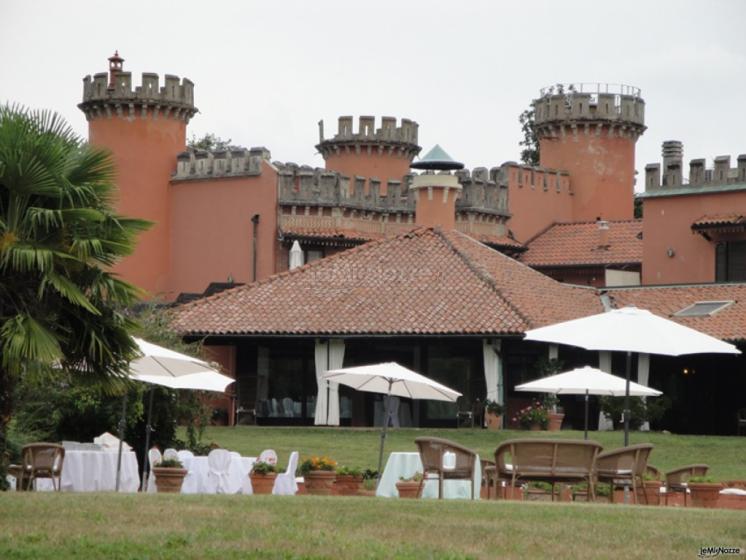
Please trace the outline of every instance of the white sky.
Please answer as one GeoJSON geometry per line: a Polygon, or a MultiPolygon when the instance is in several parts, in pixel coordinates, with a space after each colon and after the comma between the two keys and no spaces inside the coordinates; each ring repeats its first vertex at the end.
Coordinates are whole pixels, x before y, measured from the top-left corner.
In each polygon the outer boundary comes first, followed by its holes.
{"type": "Polygon", "coordinates": [[[519,116],[542,86],[569,81],[626,83],[641,87],[646,104],[647,131],[638,143],[637,168],[642,173],[646,163],[660,161],[660,143],[668,138],[684,141],[684,158],[707,157],[709,167],[717,155],[746,153],[746,0],[674,1],[448,1],[206,1],[103,2],[67,0],[0,0],[0,100],[53,109],[63,114],[82,135],[86,133],[85,119],[76,106],[82,96],[82,76],[107,70],[107,58],[118,48],[137,86],[143,71],[189,77],[195,84],[195,101],[201,112],[190,122],[190,134],[214,133],[239,145],[269,147],[273,159],[322,166],[324,161],[315,152],[318,119],[324,118],[327,137],[336,132],[336,117],[346,114],[407,117],[420,123],[420,142],[425,152],[436,142],[469,167],[495,165],[519,158],[519,116]]]}

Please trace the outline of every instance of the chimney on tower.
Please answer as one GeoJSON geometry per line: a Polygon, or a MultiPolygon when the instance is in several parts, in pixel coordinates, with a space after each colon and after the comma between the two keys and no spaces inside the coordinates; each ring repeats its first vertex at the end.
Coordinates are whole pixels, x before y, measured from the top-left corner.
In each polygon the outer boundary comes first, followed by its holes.
{"type": "Polygon", "coordinates": [[[116,87],[116,78],[118,73],[122,71],[124,59],[120,57],[117,49],[114,54],[108,59],[109,63],[109,80],[108,89],[113,91],[116,87]]]}
{"type": "Polygon", "coordinates": [[[462,188],[455,175],[451,175],[450,171],[463,169],[464,165],[454,160],[437,144],[420,160],[411,165],[412,169],[424,170],[424,173],[415,176],[410,187],[415,193],[416,206],[415,211],[415,221],[417,225],[428,227],[440,227],[446,230],[451,230],[455,228],[455,202],[462,188]]]}

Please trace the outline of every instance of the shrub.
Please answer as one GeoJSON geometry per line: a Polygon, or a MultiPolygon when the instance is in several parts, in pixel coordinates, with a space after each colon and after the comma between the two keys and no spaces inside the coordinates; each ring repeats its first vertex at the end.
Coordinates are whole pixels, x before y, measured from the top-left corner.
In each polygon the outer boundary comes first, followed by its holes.
{"type": "Polygon", "coordinates": [[[345,476],[362,477],[364,472],[359,468],[349,467],[343,466],[336,469],[337,475],[345,476]]]}
{"type": "Polygon", "coordinates": [[[540,402],[536,401],[533,404],[523,408],[513,417],[513,422],[518,422],[523,428],[529,428],[533,425],[538,424],[543,429],[547,428],[549,419],[547,410],[540,402]]]}
{"type": "Polygon", "coordinates": [[[183,468],[182,462],[178,459],[162,459],[159,463],[155,464],[155,468],[183,468]]]}

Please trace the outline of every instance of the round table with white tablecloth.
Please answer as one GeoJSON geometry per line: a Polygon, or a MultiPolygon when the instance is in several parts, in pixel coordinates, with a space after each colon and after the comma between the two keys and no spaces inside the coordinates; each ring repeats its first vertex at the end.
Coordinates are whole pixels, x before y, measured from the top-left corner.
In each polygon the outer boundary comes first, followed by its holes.
{"type": "MultiPolygon", "coordinates": [[[[117,450],[66,450],[63,465],[61,479],[61,490],[66,491],[82,492],[101,491],[115,491],[118,455],[117,450]]],[[[140,481],[136,454],[132,451],[123,451],[122,456],[120,483],[120,492],[137,492],[140,481]]],[[[52,479],[39,479],[37,483],[37,490],[53,490],[52,479]]]]}
{"type": "MultiPolygon", "coordinates": [[[[390,454],[379,483],[376,493],[377,497],[398,497],[398,492],[395,484],[402,478],[410,478],[418,472],[423,473],[423,466],[418,452],[395,452],[390,454]]],[[[445,480],[443,486],[443,498],[471,499],[471,486],[469,481],[463,480],[445,480]]],[[[438,491],[438,480],[426,480],[422,492],[422,498],[436,498],[438,491]]],[[[475,499],[479,499],[481,484],[481,462],[477,455],[473,478],[475,499]]],[[[444,459],[444,467],[447,468],[449,464],[449,458],[447,453],[444,459]]]]}
{"type": "MultiPolygon", "coordinates": [[[[214,484],[211,484],[208,474],[209,470],[208,456],[195,456],[190,461],[188,467],[188,473],[183,482],[181,493],[186,494],[214,493],[214,484]]],[[[249,474],[257,457],[244,457],[233,455],[228,469],[229,493],[253,494],[249,474]]]]}

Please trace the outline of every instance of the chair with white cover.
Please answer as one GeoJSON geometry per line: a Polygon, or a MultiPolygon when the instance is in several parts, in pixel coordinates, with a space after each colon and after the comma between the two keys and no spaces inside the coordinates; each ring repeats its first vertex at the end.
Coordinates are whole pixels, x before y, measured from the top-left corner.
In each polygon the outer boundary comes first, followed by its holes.
{"type": "Polygon", "coordinates": [[[188,450],[179,450],[177,453],[177,457],[182,463],[184,469],[189,470],[192,461],[194,457],[193,451],[188,450]]]}
{"type": "Polygon", "coordinates": [[[277,453],[271,449],[267,449],[262,451],[258,459],[258,462],[263,462],[275,466],[277,465],[278,459],[277,453]]]}
{"type": "Polygon", "coordinates": [[[231,493],[230,484],[229,469],[232,458],[231,452],[225,449],[214,449],[208,455],[208,493],[222,494],[231,493]]]}
{"type": "Polygon", "coordinates": [[[155,478],[155,474],[153,470],[153,467],[158,465],[163,458],[161,453],[158,448],[154,447],[148,451],[148,458],[149,472],[147,486],[147,492],[152,493],[156,492],[155,478]]]}
{"type": "Polygon", "coordinates": [[[284,473],[280,473],[276,476],[273,489],[272,494],[277,495],[294,495],[298,492],[298,487],[295,474],[296,472],[299,458],[299,454],[297,451],[293,451],[290,456],[287,469],[284,473]]]}
{"type": "Polygon", "coordinates": [[[175,460],[179,460],[178,453],[176,449],[172,448],[167,448],[163,453],[163,459],[165,460],[169,460],[173,459],[175,460]]]}

